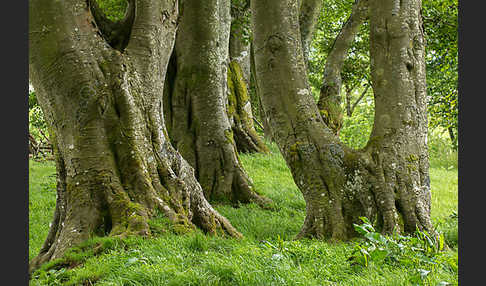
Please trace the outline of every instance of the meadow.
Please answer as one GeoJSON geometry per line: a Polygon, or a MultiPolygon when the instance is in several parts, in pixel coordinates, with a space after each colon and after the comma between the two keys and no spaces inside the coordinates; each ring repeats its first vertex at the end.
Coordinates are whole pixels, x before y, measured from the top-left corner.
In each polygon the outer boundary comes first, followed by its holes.
{"type": "MultiPolygon", "coordinates": [[[[152,236],[148,238],[130,237],[122,240],[113,238],[94,238],[68,252],[64,261],[49,263],[32,275],[30,285],[231,285],[452,285],[458,285],[458,250],[457,246],[458,232],[457,218],[458,188],[457,153],[444,152],[444,146],[436,144],[430,148],[431,162],[432,217],[434,225],[447,246],[427,256],[412,247],[406,259],[370,259],[366,266],[351,259],[365,243],[364,237],[349,242],[337,243],[306,239],[297,241],[293,239],[300,229],[305,216],[305,204],[302,195],[293,182],[290,172],[275,145],[270,145],[272,154],[242,154],[240,157],[258,192],[274,200],[275,208],[271,210],[264,210],[253,204],[241,205],[237,208],[227,205],[214,205],[245,237],[241,239],[234,239],[209,236],[197,231],[179,235],[161,215],[151,220],[152,236]]],[[[29,259],[33,258],[39,251],[46,236],[55,206],[55,167],[52,161],[39,161],[29,160],[29,259]]]]}

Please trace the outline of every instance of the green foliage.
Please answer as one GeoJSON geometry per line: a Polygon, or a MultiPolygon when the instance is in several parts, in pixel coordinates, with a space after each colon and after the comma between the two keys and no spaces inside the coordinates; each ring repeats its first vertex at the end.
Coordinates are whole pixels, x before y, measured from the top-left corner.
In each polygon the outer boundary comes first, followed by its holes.
{"type": "Polygon", "coordinates": [[[437,168],[454,169],[458,169],[458,151],[450,147],[453,143],[447,133],[441,126],[434,128],[429,127],[428,142],[429,153],[430,161],[430,165],[437,168]]]}
{"type": "Polygon", "coordinates": [[[117,21],[123,19],[128,4],[126,0],[96,0],[99,6],[103,12],[107,17],[108,18],[113,21],[117,21]]]}
{"type": "Polygon", "coordinates": [[[356,107],[351,117],[345,115],[343,118],[343,126],[339,135],[342,142],[346,144],[346,145],[355,149],[359,149],[365,147],[372,130],[374,118],[374,102],[372,98],[368,97],[363,99],[356,107]]]}
{"type": "Polygon", "coordinates": [[[28,96],[29,106],[29,132],[38,140],[42,140],[42,136],[40,130],[47,134],[47,126],[42,109],[38,104],[36,96],[35,91],[31,91],[28,96]]]}
{"type": "Polygon", "coordinates": [[[429,274],[438,271],[438,268],[449,270],[457,273],[457,262],[447,259],[448,255],[444,250],[446,246],[444,234],[440,233],[433,235],[417,229],[414,235],[404,236],[397,234],[387,236],[375,231],[375,229],[367,218],[361,217],[362,225],[354,224],[355,230],[365,238],[356,243],[352,254],[349,259],[353,265],[359,265],[367,268],[371,262],[379,265],[388,264],[394,266],[402,265],[406,267],[411,266],[416,269],[417,273],[410,277],[410,282],[416,285],[430,285],[429,274]]]}
{"type": "MultiPolygon", "coordinates": [[[[347,20],[350,14],[352,6],[355,1],[349,0],[344,1],[324,1],[321,14],[319,15],[316,31],[310,48],[309,63],[309,79],[313,92],[317,97],[322,83],[322,77],[324,70],[326,59],[333,46],[336,37],[339,33],[343,25],[347,20]]],[[[352,89],[359,87],[368,81],[370,72],[369,67],[369,31],[368,23],[364,23],[350,48],[341,73],[343,86],[352,89]]]]}
{"type": "Polygon", "coordinates": [[[457,137],[458,127],[457,123],[458,109],[458,92],[457,88],[458,78],[458,56],[457,39],[458,23],[457,19],[458,15],[458,0],[424,0],[422,12],[425,33],[427,42],[426,50],[427,91],[429,98],[429,107],[430,121],[433,128],[439,126],[445,129],[451,128],[454,134],[454,139],[452,142],[453,149],[457,149],[457,137]]]}

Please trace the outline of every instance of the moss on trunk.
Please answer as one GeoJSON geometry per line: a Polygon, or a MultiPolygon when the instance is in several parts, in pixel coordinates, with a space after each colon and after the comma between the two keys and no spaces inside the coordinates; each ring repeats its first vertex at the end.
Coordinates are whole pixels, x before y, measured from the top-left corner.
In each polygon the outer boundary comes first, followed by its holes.
{"type": "Polygon", "coordinates": [[[30,76],[50,130],[56,159],[57,177],[57,199],[53,222],[45,242],[38,256],[29,263],[29,273],[44,263],[62,257],[66,250],[93,236],[105,236],[150,235],[148,220],[158,212],[163,213],[172,223],[183,228],[198,227],[209,233],[218,234],[224,233],[238,237],[242,235],[207,202],[190,166],[172,146],[168,140],[163,120],[162,101],[163,80],[175,36],[177,13],[177,1],[158,1],[138,2],[131,38],[123,52],[108,46],[106,41],[98,34],[94,19],[85,1],[68,0],[63,2],[53,1],[29,1],[30,16],[29,53],[30,76]],[[167,39],[162,44],[158,39],[167,39]]]}
{"type": "Polygon", "coordinates": [[[398,18],[388,19],[393,14],[388,1],[377,1],[371,10],[376,13],[371,22],[371,28],[379,33],[372,35],[372,67],[376,106],[375,125],[367,147],[362,150],[353,150],[345,146],[323,120],[321,114],[310,93],[306,73],[306,68],[298,29],[298,9],[296,1],[284,0],[252,1],[256,77],[258,87],[261,91],[263,108],[269,119],[270,130],[291,171],[296,184],[302,192],[306,203],[306,217],[298,238],[307,236],[337,240],[348,239],[356,235],[352,223],[359,223],[359,216],[365,216],[378,223],[382,232],[404,231],[409,232],[419,229],[432,231],[430,220],[430,188],[428,178],[428,164],[426,138],[426,109],[423,64],[423,35],[417,29],[420,25],[420,1],[400,8],[398,18]],[[413,47],[408,54],[402,53],[408,47],[413,47]],[[405,23],[413,23],[409,28],[403,29],[405,23]],[[410,63],[417,70],[409,69],[410,63]]]}
{"type": "MultiPolygon", "coordinates": [[[[207,199],[212,200],[247,203],[254,202],[266,207],[271,201],[257,194],[249,177],[244,170],[239,161],[234,134],[226,111],[227,93],[227,51],[229,36],[229,0],[221,1],[213,0],[204,2],[192,0],[184,2],[184,13],[181,18],[176,38],[173,75],[174,83],[167,83],[171,86],[172,94],[166,94],[165,109],[170,111],[167,115],[166,120],[171,127],[169,134],[175,147],[193,167],[207,199]]],[[[239,108],[235,106],[235,114],[239,108]]]]}
{"type": "Polygon", "coordinates": [[[227,114],[230,119],[234,136],[237,149],[239,152],[248,153],[257,152],[266,153],[270,152],[254,129],[250,100],[247,88],[240,65],[235,60],[229,63],[228,74],[228,97],[227,114]]]}

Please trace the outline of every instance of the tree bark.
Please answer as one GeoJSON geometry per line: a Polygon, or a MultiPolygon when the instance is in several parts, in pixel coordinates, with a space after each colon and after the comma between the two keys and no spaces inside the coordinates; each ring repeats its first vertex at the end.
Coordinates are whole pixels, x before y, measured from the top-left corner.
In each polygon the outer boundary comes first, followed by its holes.
{"type": "Polygon", "coordinates": [[[229,88],[228,99],[227,112],[231,125],[237,150],[244,153],[256,153],[254,152],[268,153],[269,151],[256,131],[254,125],[251,104],[246,82],[245,82],[242,69],[237,61],[231,61],[228,70],[228,90],[229,88]]]}
{"type": "Polygon", "coordinates": [[[171,93],[166,101],[167,109],[170,109],[170,137],[176,148],[194,168],[198,179],[208,200],[228,201],[235,203],[255,202],[263,206],[267,205],[270,201],[255,192],[251,180],[242,167],[237,153],[232,129],[226,112],[227,92],[227,68],[229,32],[229,0],[213,0],[207,1],[185,0],[176,38],[175,51],[175,75],[171,93]]]}
{"type": "Polygon", "coordinates": [[[54,218],[47,237],[38,256],[30,261],[29,272],[35,270],[43,263],[61,257],[66,250],[94,235],[103,236],[150,235],[148,221],[158,210],[180,228],[189,230],[196,226],[209,233],[241,236],[224,217],[214,210],[206,200],[190,166],[170,144],[164,124],[162,105],[163,80],[174,41],[178,12],[177,1],[172,0],[160,1],[136,0],[136,13],[131,29],[130,37],[123,52],[110,46],[96,24],[96,20],[86,1],[78,0],[55,1],[51,0],[31,0],[29,4],[30,25],[29,36],[29,62],[30,76],[51,132],[57,171],[57,197],[54,218]]]}
{"type": "Polygon", "coordinates": [[[336,38],[330,51],[326,59],[323,78],[323,83],[320,90],[320,96],[318,102],[318,107],[325,122],[337,135],[342,127],[343,112],[341,106],[341,95],[342,81],[341,74],[344,62],[347,56],[348,51],[354,40],[358,32],[360,27],[368,17],[368,0],[357,0],[353,5],[352,12],[336,38]]]}
{"type": "MultiPolygon", "coordinates": [[[[400,39],[386,38],[386,42],[394,45],[377,47],[372,54],[374,76],[379,74],[386,77],[388,81],[394,80],[394,86],[387,85],[387,93],[376,85],[377,108],[374,131],[366,148],[358,151],[347,148],[324,122],[310,92],[307,80],[305,63],[300,40],[297,2],[289,0],[271,0],[267,1],[252,1],[252,9],[257,83],[261,91],[263,107],[268,115],[273,136],[291,171],[296,184],[302,192],[306,203],[306,217],[298,238],[310,236],[340,240],[347,239],[356,235],[352,223],[359,223],[359,216],[365,216],[378,225],[383,233],[398,231],[412,232],[417,228],[431,230],[430,215],[430,191],[428,175],[427,147],[425,143],[426,109],[423,66],[423,48],[421,44],[413,45],[418,49],[414,60],[415,76],[404,72],[405,62],[400,52],[416,41],[423,43],[423,35],[407,28],[399,30],[403,35],[400,39]],[[388,61],[380,61],[380,57],[389,53],[387,57],[388,61]],[[395,108],[399,103],[408,109],[395,108]],[[419,129],[412,129],[410,122],[419,129]]],[[[420,26],[420,2],[413,2],[400,8],[402,23],[413,23],[414,28],[420,26]]],[[[390,16],[390,10],[385,11],[383,7],[390,7],[383,1],[377,1],[373,8],[386,12],[374,15],[372,28],[376,28],[376,20],[390,16]]],[[[381,82],[376,77],[373,82],[381,82]]]]}
{"type": "Polygon", "coordinates": [[[250,65],[250,41],[248,33],[249,27],[249,21],[247,24],[247,20],[249,9],[249,3],[243,3],[243,7],[233,7],[231,13],[232,18],[229,45],[229,51],[230,63],[228,69],[228,100],[227,113],[232,128],[237,150],[244,153],[253,153],[258,152],[265,153],[270,152],[256,132],[254,125],[254,121],[251,101],[249,93],[250,77],[251,70],[250,65]]]}
{"type": "Polygon", "coordinates": [[[388,213],[383,217],[385,228],[391,228],[398,222],[394,215],[397,209],[402,213],[405,231],[413,231],[417,228],[431,230],[430,215],[430,186],[427,138],[427,114],[425,56],[425,40],[422,23],[421,10],[422,0],[394,1],[376,0],[371,3],[370,8],[373,12],[370,16],[370,48],[372,84],[375,102],[375,119],[370,141],[367,147],[375,163],[375,168],[381,170],[378,182],[383,194],[383,205],[387,206],[388,213]]]}
{"type": "Polygon", "coordinates": [[[309,56],[309,50],[315,30],[317,21],[322,7],[322,0],[301,0],[299,22],[302,45],[303,52],[306,65],[307,65],[309,56]]]}

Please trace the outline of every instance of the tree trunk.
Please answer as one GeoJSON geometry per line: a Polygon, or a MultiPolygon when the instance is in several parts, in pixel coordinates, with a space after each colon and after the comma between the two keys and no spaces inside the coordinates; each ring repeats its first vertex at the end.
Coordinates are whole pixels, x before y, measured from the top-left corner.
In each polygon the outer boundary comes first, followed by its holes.
{"type": "MultiPolygon", "coordinates": [[[[425,143],[426,110],[423,66],[423,45],[413,45],[418,49],[414,62],[416,76],[404,73],[405,62],[400,52],[415,42],[403,39],[416,39],[422,44],[423,35],[408,29],[400,30],[405,37],[386,39],[392,46],[377,48],[372,54],[374,76],[381,70],[378,74],[387,77],[388,81],[394,80],[393,86],[388,85],[387,94],[377,86],[376,92],[377,106],[374,132],[366,148],[357,152],[345,146],[324,122],[311,95],[306,76],[306,69],[300,40],[297,2],[289,0],[271,0],[267,1],[252,1],[252,9],[257,83],[261,91],[263,107],[268,115],[273,136],[291,171],[296,184],[302,192],[306,203],[306,217],[298,238],[312,236],[337,240],[347,239],[356,235],[352,223],[359,223],[359,216],[365,216],[377,224],[385,234],[397,231],[410,232],[419,229],[431,230],[430,217],[430,191],[428,177],[427,147],[425,143]],[[389,52],[394,54],[387,54],[393,61],[380,61],[379,57],[389,52]],[[406,122],[411,122],[418,129],[412,129],[406,122]],[[399,103],[407,109],[395,108],[399,103]]],[[[401,8],[403,23],[413,23],[413,27],[420,27],[419,2],[415,2],[401,8]]],[[[376,14],[377,19],[386,18],[388,14],[376,14]]],[[[390,7],[381,2],[375,6],[390,7]]],[[[376,28],[375,19],[371,28],[376,28]]]]}
{"type": "Polygon", "coordinates": [[[323,83],[321,87],[318,103],[318,107],[325,123],[333,130],[335,134],[339,134],[342,124],[343,112],[341,106],[341,95],[342,81],[341,74],[344,62],[347,56],[350,47],[359,31],[360,27],[368,17],[368,0],[357,0],[353,5],[351,14],[336,38],[332,47],[326,59],[323,78],[323,83]]]}
{"type": "Polygon", "coordinates": [[[265,153],[270,152],[256,132],[254,125],[254,121],[251,101],[248,90],[250,82],[250,41],[248,33],[249,25],[246,20],[249,9],[248,4],[244,3],[244,7],[233,7],[231,12],[232,18],[229,46],[229,51],[230,63],[228,69],[228,100],[227,113],[232,128],[237,150],[244,153],[251,153],[258,152],[265,153]]]}
{"type": "MultiPolygon", "coordinates": [[[[268,116],[266,115],[261,102],[261,92],[258,87],[258,83],[256,77],[255,65],[254,52],[254,46],[252,43],[250,46],[250,57],[251,79],[251,86],[252,84],[254,94],[252,95],[256,98],[252,102],[258,102],[257,109],[258,107],[258,114],[263,126],[264,136],[269,142],[273,142],[272,133],[270,130],[270,126],[268,122],[268,116]]],[[[252,105],[253,108],[256,105],[252,105]]]]}
{"type": "Polygon", "coordinates": [[[183,13],[181,17],[176,38],[175,71],[174,81],[171,85],[172,92],[166,101],[171,117],[166,119],[170,122],[170,137],[176,148],[194,168],[198,179],[208,200],[217,200],[246,203],[255,202],[263,206],[268,204],[269,200],[260,196],[254,191],[251,180],[240,164],[231,127],[226,111],[227,68],[229,31],[229,0],[213,0],[207,1],[185,0],[182,9],[183,13]]]}
{"type": "Polygon", "coordinates": [[[315,31],[316,25],[322,6],[322,0],[301,0],[300,8],[299,23],[302,45],[303,52],[306,65],[307,65],[309,57],[309,49],[312,42],[313,36],[315,31]]]}
{"type": "Polygon", "coordinates": [[[243,72],[238,62],[236,61],[231,61],[228,70],[228,90],[229,88],[227,113],[230,120],[236,146],[239,152],[248,153],[256,153],[254,152],[268,153],[269,151],[256,131],[253,122],[253,118],[250,100],[246,83],[244,79],[243,72]]]}
{"type": "Polygon", "coordinates": [[[29,271],[33,271],[43,263],[61,257],[67,249],[94,235],[124,236],[129,234],[150,235],[148,220],[159,210],[181,229],[192,229],[195,225],[212,234],[226,233],[235,236],[242,236],[206,200],[190,166],[171,145],[168,139],[163,120],[162,97],[163,82],[170,53],[173,47],[178,12],[177,1],[134,1],[136,14],[125,46],[112,47],[106,42],[102,28],[98,26],[93,14],[86,1],[76,0],[57,1],[41,0],[29,2],[30,27],[29,36],[30,76],[49,127],[56,160],[57,178],[57,199],[53,221],[47,238],[38,256],[30,262],[29,271]]]}
{"type": "Polygon", "coordinates": [[[422,27],[421,0],[397,1],[376,0],[371,2],[370,8],[373,12],[370,16],[370,48],[372,81],[375,103],[375,120],[367,150],[371,155],[375,164],[375,169],[380,170],[378,181],[382,195],[383,205],[387,206],[388,213],[384,217],[385,228],[391,228],[398,222],[394,215],[397,209],[403,214],[403,222],[406,231],[413,231],[417,228],[430,230],[430,187],[427,139],[427,111],[425,65],[425,40],[422,27]]]}

